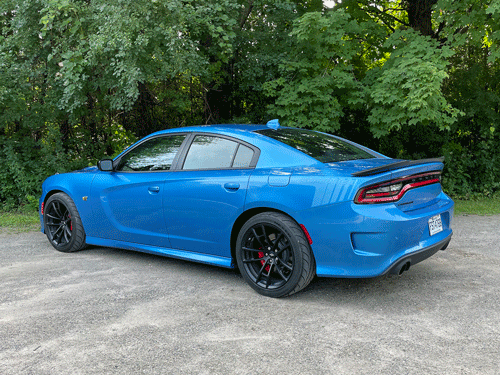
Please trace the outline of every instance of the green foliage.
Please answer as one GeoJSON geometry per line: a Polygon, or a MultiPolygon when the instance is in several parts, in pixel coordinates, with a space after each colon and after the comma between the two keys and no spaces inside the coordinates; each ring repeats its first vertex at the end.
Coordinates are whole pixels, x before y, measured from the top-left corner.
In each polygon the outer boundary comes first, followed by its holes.
{"type": "Polygon", "coordinates": [[[446,156],[444,185],[449,193],[458,197],[469,198],[478,195],[485,196],[489,196],[500,189],[500,151],[498,147],[500,143],[500,138],[497,131],[493,130],[488,134],[482,136],[478,134],[460,133],[454,135],[453,140],[443,146],[443,154],[446,156]]]}
{"type": "Polygon", "coordinates": [[[462,47],[466,45],[471,45],[483,48],[488,49],[488,62],[494,62],[500,58],[500,2],[496,0],[480,1],[482,0],[439,0],[435,7],[436,11],[436,21],[442,24],[442,29],[441,37],[448,43],[456,47],[462,47]]]}
{"type": "Polygon", "coordinates": [[[292,35],[295,41],[288,60],[283,64],[284,75],[266,85],[268,95],[276,96],[276,103],[269,108],[293,126],[308,127],[331,132],[338,131],[346,109],[353,110],[360,106],[364,106],[374,137],[380,137],[408,125],[434,123],[439,130],[448,129],[456,120],[460,112],[451,106],[441,91],[447,74],[448,59],[455,54],[450,47],[442,46],[436,41],[413,30],[397,30],[387,38],[384,34],[385,27],[369,19],[354,19],[344,8],[325,13],[307,13],[296,22],[292,35]],[[376,42],[378,46],[379,56],[374,55],[370,50],[376,42]],[[374,57],[378,58],[379,64],[373,64],[374,57]]]}
{"type": "Polygon", "coordinates": [[[344,11],[341,10],[325,14],[317,12],[307,13],[297,20],[292,35],[294,42],[287,60],[282,65],[282,77],[268,83],[264,86],[268,95],[276,97],[276,103],[270,106],[269,111],[278,115],[288,126],[307,127],[325,131],[334,131],[340,129],[340,119],[344,115],[343,108],[351,101],[355,100],[355,94],[361,90],[360,84],[357,80],[352,63],[353,59],[362,52],[363,46],[356,41],[357,37],[361,32],[361,26],[344,11]]]}
{"type": "Polygon", "coordinates": [[[43,179],[57,171],[55,167],[57,164],[62,162],[63,154],[59,157],[55,156],[42,144],[41,147],[28,137],[15,137],[15,139],[0,140],[0,162],[2,166],[0,170],[0,196],[5,197],[4,205],[10,209],[15,207],[28,200],[28,197],[36,193],[39,193],[43,179]],[[47,164],[42,165],[38,160],[47,160],[47,164]],[[34,190],[34,186],[40,186],[40,188],[34,190]]]}
{"type": "Polygon", "coordinates": [[[443,91],[449,102],[462,113],[457,122],[451,126],[443,146],[443,153],[446,157],[446,176],[445,185],[450,193],[456,196],[471,197],[478,195],[489,196],[500,189],[500,136],[497,125],[500,121],[500,56],[499,52],[500,30],[500,4],[499,0],[489,1],[450,1],[440,0],[435,7],[440,10],[435,19],[442,24],[442,40],[452,47],[456,53],[450,58],[449,77],[443,91]]]}
{"type": "Polygon", "coordinates": [[[388,133],[393,130],[400,130],[403,126],[432,123],[440,130],[448,129],[455,122],[460,112],[449,104],[442,91],[443,82],[448,76],[447,70],[448,60],[454,53],[448,46],[439,47],[438,42],[411,29],[395,31],[384,43],[384,48],[392,51],[382,67],[371,69],[365,79],[365,92],[368,97],[367,102],[370,103],[371,112],[367,119],[372,125],[372,131],[375,137],[379,137],[388,133]]]}

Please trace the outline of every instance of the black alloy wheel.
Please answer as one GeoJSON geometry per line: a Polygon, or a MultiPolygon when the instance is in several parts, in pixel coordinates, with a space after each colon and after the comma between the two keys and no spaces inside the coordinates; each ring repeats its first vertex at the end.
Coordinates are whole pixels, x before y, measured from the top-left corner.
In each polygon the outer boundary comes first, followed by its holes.
{"type": "Polygon", "coordinates": [[[82,223],[75,205],[69,196],[63,193],[58,193],[51,196],[46,202],[44,206],[44,218],[45,232],[50,242],[55,249],[64,252],[72,252],[82,249],[85,245],[85,234],[82,223]]]}
{"type": "Polygon", "coordinates": [[[315,264],[310,247],[302,230],[298,224],[289,217],[280,213],[266,212],[253,217],[243,226],[238,237],[236,255],[238,266],[242,275],[252,288],[261,294],[272,297],[280,297],[296,293],[308,285],[314,275],[315,269],[315,264]]]}

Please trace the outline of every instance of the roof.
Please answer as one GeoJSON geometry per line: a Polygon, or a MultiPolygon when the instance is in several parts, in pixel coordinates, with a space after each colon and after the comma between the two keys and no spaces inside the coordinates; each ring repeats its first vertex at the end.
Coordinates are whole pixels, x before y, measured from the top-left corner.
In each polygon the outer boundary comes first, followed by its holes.
{"type": "Polygon", "coordinates": [[[259,130],[267,129],[268,127],[266,125],[258,124],[215,124],[213,125],[200,125],[168,129],[156,132],[155,135],[160,134],[172,132],[195,132],[199,131],[204,132],[225,133],[229,133],[233,131],[235,135],[244,132],[253,132],[259,130]]]}

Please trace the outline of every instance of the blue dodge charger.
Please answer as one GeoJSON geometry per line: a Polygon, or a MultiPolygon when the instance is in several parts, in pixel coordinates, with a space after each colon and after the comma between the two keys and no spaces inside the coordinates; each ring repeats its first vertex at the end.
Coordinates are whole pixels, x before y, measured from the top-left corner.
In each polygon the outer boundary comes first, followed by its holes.
{"type": "Polygon", "coordinates": [[[106,246],[133,250],[232,268],[237,267],[248,284],[259,293],[273,298],[291,295],[306,287],[315,275],[322,277],[373,277],[385,274],[400,274],[413,265],[447,247],[452,235],[451,225],[454,203],[441,189],[442,158],[411,161],[392,159],[345,139],[319,132],[280,126],[274,119],[266,125],[220,125],[179,128],[156,132],[135,143],[115,158],[101,160],[97,166],[69,173],[53,175],[45,180],[40,201],[41,228],[56,249],[65,252],[77,251],[88,245],[106,246]]]}

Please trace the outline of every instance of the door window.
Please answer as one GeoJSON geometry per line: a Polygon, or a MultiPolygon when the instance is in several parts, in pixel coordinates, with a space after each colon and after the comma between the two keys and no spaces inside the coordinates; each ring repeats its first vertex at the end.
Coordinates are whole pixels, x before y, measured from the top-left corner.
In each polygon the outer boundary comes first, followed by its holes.
{"type": "Polygon", "coordinates": [[[181,135],[177,135],[160,137],[156,137],[142,143],[123,156],[120,160],[116,170],[121,171],[165,171],[170,169],[175,158],[186,136],[185,134],[181,135]]]}
{"type": "Polygon", "coordinates": [[[238,145],[238,143],[227,139],[211,136],[196,136],[193,141],[187,154],[183,169],[215,169],[230,168],[238,145]]]}

